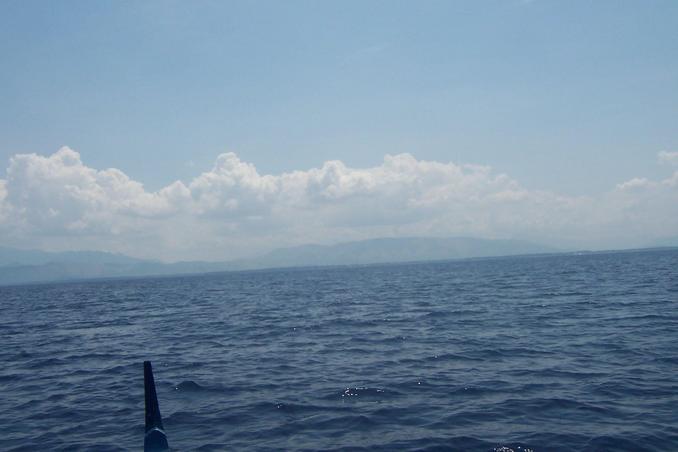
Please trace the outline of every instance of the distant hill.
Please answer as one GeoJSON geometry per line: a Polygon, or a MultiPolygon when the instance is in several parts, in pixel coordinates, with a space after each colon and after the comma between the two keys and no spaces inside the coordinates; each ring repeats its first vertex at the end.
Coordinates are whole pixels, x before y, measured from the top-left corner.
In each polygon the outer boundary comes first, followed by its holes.
{"type": "Polygon", "coordinates": [[[160,262],[138,259],[122,255],[95,251],[51,252],[0,248],[0,284],[13,284],[98,278],[183,274],[284,267],[342,265],[437,260],[559,252],[557,249],[519,240],[491,240],[472,238],[414,238],[385,238],[343,243],[334,245],[306,245],[275,250],[260,257],[221,262],[179,262],[167,264],[160,262]]]}
{"type": "Polygon", "coordinates": [[[414,237],[410,238],[383,238],[358,241],[326,246],[320,245],[307,245],[276,250],[250,262],[259,266],[265,265],[269,267],[339,265],[419,261],[452,259],[557,252],[557,249],[523,241],[513,240],[492,240],[462,237],[452,238],[435,238],[414,237]]]}
{"type": "Polygon", "coordinates": [[[167,264],[157,261],[139,259],[119,254],[95,251],[84,251],[50,252],[38,250],[28,250],[0,247],[0,285],[100,278],[202,273],[234,269],[233,265],[229,263],[197,262],[180,262],[167,264]]]}
{"type": "Polygon", "coordinates": [[[38,250],[30,250],[0,247],[0,267],[30,265],[43,265],[51,263],[76,263],[99,264],[130,264],[142,262],[149,262],[119,254],[96,251],[80,251],[50,252],[38,250]]]}

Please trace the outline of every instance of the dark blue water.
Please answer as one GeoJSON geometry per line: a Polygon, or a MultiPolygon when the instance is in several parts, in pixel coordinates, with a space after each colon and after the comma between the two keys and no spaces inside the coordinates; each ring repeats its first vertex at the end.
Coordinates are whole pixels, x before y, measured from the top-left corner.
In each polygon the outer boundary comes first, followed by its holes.
{"type": "Polygon", "coordinates": [[[177,450],[482,450],[647,450],[678,450],[678,251],[657,251],[587,255],[520,258],[344,268],[265,271],[176,278],[77,283],[0,288],[1,313],[0,324],[0,450],[140,450],[143,440],[143,359],[153,360],[161,407],[171,446],[177,450]]]}

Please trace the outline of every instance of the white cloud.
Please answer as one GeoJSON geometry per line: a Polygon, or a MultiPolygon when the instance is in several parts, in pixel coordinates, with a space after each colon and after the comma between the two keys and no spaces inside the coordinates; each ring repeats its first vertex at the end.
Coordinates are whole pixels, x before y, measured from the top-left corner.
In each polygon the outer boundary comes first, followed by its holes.
{"type": "Polygon", "coordinates": [[[382,236],[428,235],[447,236],[515,237],[569,247],[598,247],[636,245],[655,237],[678,234],[678,171],[672,178],[659,182],[636,178],[618,185],[616,189],[598,197],[574,197],[524,189],[517,181],[486,166],[421,161],[408,154],[386,155],[381,165],[369,168],[350,168],[340,161],[328,161],[318,168],[275,175],[260,175],[254,166],[229,153],[219,155],[213,168],[187,183],[178,181],[156,192],[147,192],[141,184],[115,169],[97,170],[84,165],[79,154],[67,147],[48,157],[31,154],[16,155],[10,160],[6,181],[0,181],[0,226],[12,243],[53,248],[93,248],[113,250],[148,257],[226,259],[299,243],[330,242],[382,236]]]}
{"type": "Polygon", "coordinates": [[[662,151],[658,153],[658,158],[661,163],[671,164],[676,165],[678,165],[678,152],[677,152],[662,151]]]}
{"type": "MultiPolygon", "coordinates": [[[[678,166],[678,152],[674,152],[662,151],[658,155],[660,162],[674,166],[678,166]]],[[[671,177],[661,182],[668,187],[678,187],[678,170],[676,170],[671,177]]]]}
{"type": "Polygon", "coordinates": [[[7,194],[6,181],[0,179],[0,227],[8,222],[9,212],[10,207],[7,201],[6,202],[7,194]]]}
{"type": "Polygon", "coordinates": [[[678,171],[675,171],[672,176],[662,181],[662,184],[671,187],[678,187],[678,171]]]}
{"type": "Polygon", "coordinates": [[[644,189],[653,186],[655,183],[645,178],[634,178],[630,180],[617,185],[617,189],[622,191],[627,190],[635,190],[644,189]]]}
{"type": "Polygon", "coordinates": [[[45,157],[34,154],[20,154],[11,158],[7,171],[6,192],[6,201],[14,207],[15,219],[28,229],[38,234],[61,234],[78,233],[117,234],[123,232],[135,218],[152,218],[170,215],[178,209],[189,195],[188,189],[179,181],[156,193],[145,192],[142,184],[132,180],[119,170],[111,169],[100,171],[87,167],[83,164],[78,153],[65,147],[49,157],[45,157]]]}

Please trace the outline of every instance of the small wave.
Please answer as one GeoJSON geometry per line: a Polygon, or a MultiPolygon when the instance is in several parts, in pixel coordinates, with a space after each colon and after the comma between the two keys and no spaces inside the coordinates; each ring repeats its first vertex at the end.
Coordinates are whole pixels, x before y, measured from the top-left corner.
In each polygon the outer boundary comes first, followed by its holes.
{"type": "Polygon", "coordinates": [[[392,389],[387,389],[375,387],[347,387],[338,394],[329,395],[325,399],[336,399],[338,397],[342,399],[365,399],[378,400],[396,397],[402,395],[400,392],[392,389]]]}
{"type": "Polygon", "coordinates": [[[173,388],[177,391],[186,392],[201,392],[207,390],[207,388],[191,380],[186,380],[188,381],[183,381],[177,385],[173,388]]]}
{"type": "Polygon", "coordinates": [[[28,368],[33,369],[40,369],[47,368],[55,366],[65,366],[70,364],[69,362],[63,359],[55,358],[47,358],[43,359],[37,359],[33,360],[28,364],[28,368]]]}
{"type": "Polygon", "coordinates": [[[510,446],[499,446],[494,448],[492,452],[534,452],[534,449],[525,446],[519,445],[514,445],[510,446]]]}
{"type": "Polygon", "coordinates": [[[333,416],[332,418],[310,423],[308,427],[320,431],[330,431],[332,436],[338,436],[343,435],[345,431],[359,432],[368,430],[368,429],[377,425],[376,421],[373,417],[364,415],[347,415],[343,416],[333,416]]]}
{"type": "Polygon", "coordinates": [[[294,414],[304,414],[322,411],[326,408],[318,405],[309,404],[293,403],[275,403],[275,409],[285,413],[294,414]]]}

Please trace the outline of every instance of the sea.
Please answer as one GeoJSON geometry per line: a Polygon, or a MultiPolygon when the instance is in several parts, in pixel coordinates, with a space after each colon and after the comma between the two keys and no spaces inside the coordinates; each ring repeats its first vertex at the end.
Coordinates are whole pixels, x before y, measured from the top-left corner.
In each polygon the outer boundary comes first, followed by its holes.
{"type": "Polygon", "coordinates": [[[381,265],[267,270],[175,277],[127,279],[0,287],[0,449],[4,451],[138,451],[143,449],[144,421],[143,360],[152,360],[164,425],[172,450],[222,451],[411,450],[436,451],[678,451],[678,250],[549,255],[381,265]]]}

